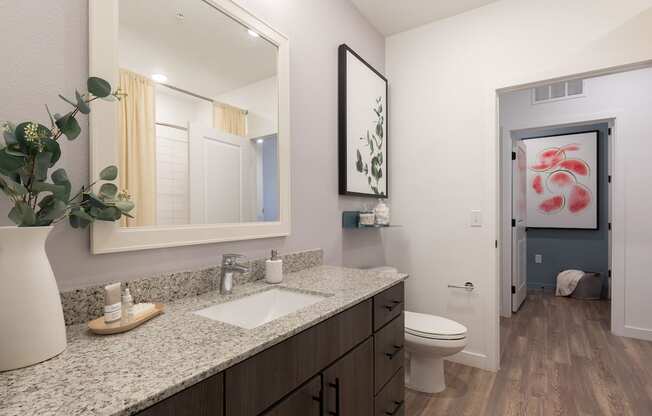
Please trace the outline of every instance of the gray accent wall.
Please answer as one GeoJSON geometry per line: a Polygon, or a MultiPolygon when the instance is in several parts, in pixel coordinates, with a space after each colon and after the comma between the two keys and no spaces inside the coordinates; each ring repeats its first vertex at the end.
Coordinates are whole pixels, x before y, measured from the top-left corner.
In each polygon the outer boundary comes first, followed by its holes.
{"type": "Polygon", "coordinates": [[[609,267],[608,260],[608,241],[609,235],[608,224],[609,220],[608,211],[609,200],[608,195],[608,123],[603,123],[586,125],[558,128],[531,129],[526,131],[513,132],[512,137],[519,140],[534,137],[577,133],[585,131],[598,130],[598,196],[599,200],[598,211],[599,230],[536,229],[530,227],[527,232],[527,283],[530,288],[554,288],[556,284],[556,275],[561,271],[567,269],[576,269],[603,273],[603,287],[605,287],[609,267]],[[544,261],[540,264],[535,264],[535,254],[541,254],[544,261]]]}
{"type": "MultiPolygon", "coordinates": [[[[47,243],[46,249],[61,290],[119,280],[127,280],[158,273],[198,268],[217,264],[222,253],[237,252],[256,258],[268,255],[270,248],[277,248],[283,253],[314,248],[324,248],[324,263],[334,265],[367,266],[386,263],[380,233],[374,230],[343,234],[340,211],[360,209],[363,200],[338,196],[337,157],[337,72],[338,44],[346,43],[382,72],[385,60],[385,38],[365,20],[349,0],[240,0],[238,3],[286,35],[290,41],[290,69],[292,192],[292,232],[291,237],[100,255],[90,254],[89,231],[74,230],[64,224],[57,225],[47,243]]],[[[53,0],[47,1],[0,1],[0,33],[4,58],[0,67],[0,120],[48,120],[43,105],[48,103],[54,111],[63,112],[67,105],[56,97],[60,93],[70,96],[75,90],[84,88],[88,72],[88,0],[53,0]]],[[[75,188],[85,182],[89,175],[87,122],[82,117],[83,134],[74,142],[64,141],[60,166],[66,168],[75,188]]],[[[0,197],[0,226],[10,224],[6,216],[9,206],[0,197]]]]}

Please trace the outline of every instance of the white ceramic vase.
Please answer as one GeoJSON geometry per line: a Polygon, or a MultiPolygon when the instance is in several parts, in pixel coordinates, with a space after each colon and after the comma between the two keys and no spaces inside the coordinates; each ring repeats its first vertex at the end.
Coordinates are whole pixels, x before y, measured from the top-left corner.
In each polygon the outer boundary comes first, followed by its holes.
{"type": "Polygon", "coordinates": [[[60,354],[66,347],[66,332],[59,292],[54,275],[45,251],[45,242],[53,227],[13,227],[0,227],[0,371],[4,371],[24,367],[38,363],[60,354]]]}

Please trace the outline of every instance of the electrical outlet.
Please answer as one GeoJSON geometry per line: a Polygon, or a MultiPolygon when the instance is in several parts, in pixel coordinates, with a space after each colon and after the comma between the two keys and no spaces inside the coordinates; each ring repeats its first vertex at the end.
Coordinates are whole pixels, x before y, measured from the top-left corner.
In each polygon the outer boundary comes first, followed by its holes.
{"type": "Polygon", "coordinates": [[[471,213],[471,218],[470,223],[471,227],[482,227],[482,215],[480,210],[472,210],[471,213]]]}
{"type": "Polygon", "coordinates": [[[535,257],[535,263],[537,264],[541,264],[543,261],[542,255],[540,254],[536,254],[535,257]]]}

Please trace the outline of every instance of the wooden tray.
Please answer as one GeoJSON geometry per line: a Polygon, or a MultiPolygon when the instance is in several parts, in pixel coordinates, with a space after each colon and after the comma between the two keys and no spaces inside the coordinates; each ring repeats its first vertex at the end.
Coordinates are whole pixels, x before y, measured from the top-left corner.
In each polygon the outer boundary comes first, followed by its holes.
{"type": "Polygon", "coordinates": [[[98,318],[88,322],[88,327],[93,333],[103,335],[115,334],[128,331],[138,326],[164,312],[164,305],[159,303],[154,303],[155,307],[151,312],[140,315],[127,322],[121,320],[107,324],[104,320],[104,316],[98,318]]]}

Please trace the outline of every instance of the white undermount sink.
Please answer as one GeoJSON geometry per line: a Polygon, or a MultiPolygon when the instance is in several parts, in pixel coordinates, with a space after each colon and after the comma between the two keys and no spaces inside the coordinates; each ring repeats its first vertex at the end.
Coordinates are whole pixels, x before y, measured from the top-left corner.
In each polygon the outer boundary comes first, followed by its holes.
{"type": "Polygon", "coordinates": [[[226,323],[247,329],[251,329],[316,303],[322,300],[327,296],[312,295],[278,288],[253,294],[242,298],[208,307],[194,312],[196,314],[214,320],[226,323]]]}

